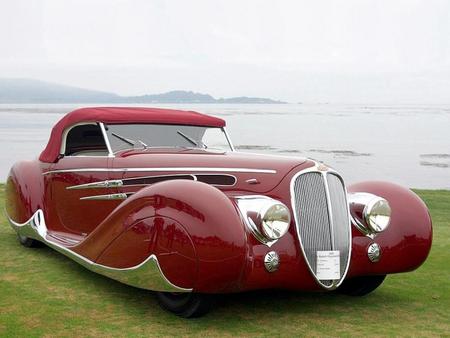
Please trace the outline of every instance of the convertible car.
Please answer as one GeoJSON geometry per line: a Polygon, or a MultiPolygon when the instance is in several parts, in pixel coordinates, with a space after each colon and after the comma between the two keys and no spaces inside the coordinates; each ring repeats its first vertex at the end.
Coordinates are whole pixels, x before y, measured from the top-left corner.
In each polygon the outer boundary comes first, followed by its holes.
{"type": "Polygon", "coordinates": [[[333,291],[358,296],[368,294],[382,284],[386,275],[414,270],[424,262],[430,250],[432,239],[432,224],[426,205],[411,191],[392,183],[370,181],[346,186],[340,174],[324,164],[305,158],[262,155],[236,152],[226,131],[225,120],[191,111],[124,107],[118,108],[82,108],[67,114],[54,126],[47,146],[36,160],[17,162],[9,172],[6,188],[6,214],[22,245],[31,247],[44,243],[90,270],[131,286],[155,291],[160,304],[164,309],[185,317],[201,316],[210,308],[212,295],[271,288],[311,291],[333,291]]]}

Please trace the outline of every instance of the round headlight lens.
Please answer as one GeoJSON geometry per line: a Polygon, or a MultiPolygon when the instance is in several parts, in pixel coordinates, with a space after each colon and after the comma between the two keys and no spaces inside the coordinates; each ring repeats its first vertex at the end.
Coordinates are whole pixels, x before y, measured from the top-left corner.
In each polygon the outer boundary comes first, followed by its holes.
{"type": "Polygon", "coordinates": [[[367,224],[371,231],[375,233],[379,233],[385,230],[388,226],[390,222],[391,213],[391,209],[389,205],[388,201],[382,198],[378,198],[371,201],[366,207],[364,211],[364,217],[367,224]]]}
{"type": "Polygon", "coordinates": [[[288,230],[290,223],[290,213],[288,208],[284,205],[280,203],[271,205],[267,210],[261,214],[261,224],[264,235],[268,238],[273,240],[278,239],[284,235],[288,230]]]}

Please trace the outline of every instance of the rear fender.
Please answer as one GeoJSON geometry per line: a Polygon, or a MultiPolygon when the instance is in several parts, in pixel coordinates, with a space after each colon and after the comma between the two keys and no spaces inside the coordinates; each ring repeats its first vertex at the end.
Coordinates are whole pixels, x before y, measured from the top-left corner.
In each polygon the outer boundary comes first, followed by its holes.
{"type": "Polygon", "coordinates": [[[5,209],[8,217],[15,222],[23,223],[30,219],[37,210],[44,209],[45,195],[45,186],[40,163],[36,161],[22,161],[15,164],[11,169],[7,177],[5,192],[5,209]]]}

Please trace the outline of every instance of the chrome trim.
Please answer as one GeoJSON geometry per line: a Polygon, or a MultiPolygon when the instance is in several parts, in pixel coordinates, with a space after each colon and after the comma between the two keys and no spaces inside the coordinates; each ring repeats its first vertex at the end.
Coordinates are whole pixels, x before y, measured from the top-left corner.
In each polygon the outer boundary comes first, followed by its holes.
{"type": "Polygon", "coordinates": [[[158,168],[80,168],[66,169],[50,170],[41,174],[43,175],[59,173],[84,172],[150,172],[157,172],[166,171],[170,172],[189,171],[193,172],[197,171],[204,172],[234,172],[251,173],[255,173],[276,174],[278,171],[271,169],[261,169],[239,168],[227,168],[205,167],[162,167],[158,168]]]}
{"type": "Polygon", "coordinates": [[[291,223],[291,212],[289,208],[280,201],[274,200],[270,204],[266,204],[259,212],[258,218],[261,223],[261,230],[265,237],[272,240],[277,240],[284,236],[289,230],[291,223]],[[278,228],[279,232],[279,236],[275,234],[272,226],[268,224],[271,220],[270,221],[269,211],[271,208],[276,206],[284,209],[285,215],[287,217],[286,221],[278,219],[279,223],[284,223],[285,228],[278,228]]]}
{"type": "Polygon", "coordinates": [[[389,227],[392,213],[389,203],[387,200],[381,197],[377,196],[377,197],[371,200],[365,207],[363,212],[364,218],[364,220],[368,226],[371,232],[375,233],[379,233],[383,232],[389,227]],[[380,202],[384,203],[388,210],[388,215],[389,213],[387,225],[383,228],[378,230],[379,229],[374,228],[372,224],[370,222],[370,217],[374,210],[375,205],[380,202]]]}
{"type": "Polygon", "coordinates": [[[168,177],[187,176],[191,176],[193,181],[197,181],[197,177],[195,175],[191,174],[167,174],[169,175],[165,175],[145,176],[139,176],[122,179],[122,186],[127,188],[132,187],[139,187],[148,186],[153,184],[155,183],[143,184],[145,183],[135,184],[126,184],[126,182],[130,180],[143,179],[149,178],[168,177]]]}
{"type": "Polygon", "coordinates": [[[368,210],[370,210],[373,205],[383,198],[373,194],[369,193],[361,192],[354,193],[348,194],[348,200],[350,208],[350,214],[351,220],[354,225],[361,233],[370,238],[373,239],[381,232],[376,232],[370,229],[369,225],[364,223],[368,215],[368,210]],[[359,209],[361,212],[364,220],[360,219],[354,212],[354,209],[359,209]]]}
{"type": "Polygon", "coordinates": [[[71,244],[71,245],[75,245],[80,243],[80,240],[78,240],[71,238],[62,236],[58,234],[52,233],[51,234],[47,234],[47,236],[54,238],[59,241],[61,242],[65,242],[71,244]]]}
{"type": "MultiPolygon", "coordinates": [[[[324,181],[325,191],[327,203],[328,213],[328,217],[330,225],[331,248],[331,250],[335,250],[335,246],[334,229],[333,210],[332,212],[330,193],[326,171],[328,169],[323,169],[323,167],[319,167],[318,169],[319,171],[325,174],[322,174],[324,181]]],[[[323,166],[323,164],[320,165],[323,166]]]]}
{"type": "Polygon", "coordinates": [[[88,189],[101,188],[112,188],[119,187],[123,185],[123,181],[121,180],[104,180],[106,181],[101,181],[83,184],[65,187],[68,190],[88,189]]]}
{"type": "MultiPolygon", "coordinates": [[[[347,202],[347,210],[349,222],[348,226],[349,228],[349,248],[347,262],[346,266],[341,278],[337,282],[335,281],[329,286],[323,284],[316,276],[314,271],[309,262],[305,251],[303,245],[298,226],[299,222],[296,211],[296,205],[294,187],[297,177],[304,174],[313,172],[321,174],[324,178],[324,181],[327,197],[329,217],[331,217],[331,205],[329,199],[329,191],[328,182],[326,176],[328,173],[335,174],[341,181],[344,188],[345,196],[348,196],[348,191],[341,176],[334,170],[323,165],[322,163],[314,161],[314,166],[306,168],[296,173],[292,178],[290,184],[291,204],[296,226],[296,231],[304,259],[309,270],[319,285],[328,290],[333,290],[340,286],[345,279],[349,269],[351,259],[352,247],[351,218],[349,206],[347,202]]],[[[334,248],[334,238],[332,238],[332,245],[334,248]]]]}
{"type": "Polygon", "coordinates": [[[105,141],[106,147],[107,145],[108,153],[108,157],[115,157],[113,152],[111,146],[109,139],[107,135],[106,130],[104,123],[100,122],[99,124],[105,141]]]}
{"type": "Polygon", "coordinates": [[[270,247],[280,239],[270,239],[263,235],[263,234],[253,220],[253,219],[248,216],[248,212],[253,212],[259,216],[260,210],[262,208],[255,206],[260,204],[262,200],[266,202],[282,203],[269,197],[262,195],[245,195],[234,197],[239,211],[244,221],[244,223],[256,239],[260,242],[270,247]]]}
{"type": "Polygon", "coordinates": [[[116,280],[123,283],[140,288],[157,291],[172,292],[192,292],[192,288],[185,288],[177,286],[170,282],[164,274],[160,266],[156,255],[152,254],[139,264],[135,266],[127,268],[116,268],[110,267],[96,263],[65,247],[47,239],[48,232],[44,217],[43,211],[39,208],[29,220],[24,223],[19,223],[14,221],[6,214],[8,220],[13,228],[19,235],[29,237],[41,241],[53,249],[63,254],[89,270],[116,280]]]}
{"type": "Polygon", "coordinates": [[[379,261],[381,257],[381,249],[378,243],[373,242],[375,243],[372,243],[368,246],[367,253],[369,260],[373,263],[375,263],[379,261]]]}
{"type": "Polygon", "coordinates": [[[66,187],[67,190],[92,189],[97,188],[116,188],[124,186],[125,187],[133,187],[146,186],[151,184],[126,184],[127,180],[128,181],[139,179],[157,178],[170,177],[187,176],[191,176],[194,181],[198,181],[198,176],[213,175],[218,175],[230,177],[234,178],[234,183],[229,185],[217,184],[210,184],[216,186],[222,186],[231,187],[236,185],[237,181],[236,176],[228,174],[214,174],[196,173],[194,174],[171,174],[163,175],[143,176],[139,176],[121,179],[115,180],[109,180],[99,181],[77,185],[71,186],[66,187]]]}
{"type": "Polygon", "coordinates": [[[271,273],[277,271],[280,263],[279,256],[275,251],[271,251],[267,253],[264,258],[264,265],[267,271],[271,273]]]}
{"type": "Polygon", "coordinates": [[[92,196],[81,197],[80,200],[123,200],[127,199],[128,195],[125,193],[115,193],[113,194],[94,195],[92,196]]]}
{"type": "Polygon", "coordinates": [[[235,149],[233,145],[230,137],[228,133],[226,128],[224,126],[222,129],[224,133],[228,143],[230,147],[232,152],[235,152],[235,149]]]}

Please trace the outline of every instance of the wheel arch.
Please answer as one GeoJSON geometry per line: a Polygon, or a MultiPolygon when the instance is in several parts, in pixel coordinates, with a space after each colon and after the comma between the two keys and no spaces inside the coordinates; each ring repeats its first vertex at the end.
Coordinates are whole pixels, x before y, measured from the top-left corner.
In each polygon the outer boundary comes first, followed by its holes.
{"type": "Polygon", "coordinates": [[[198,292],[217,292],[237,290],[244,266],[247,251],[245,230],[235,206],[225,194],[213,186],[204,183],[185,180],[176,180],[157,183],[138,191],[116,208],[113,212],[76,250],[80,253],[87,249],[91,257],[95,256],[96,263],[112,266],[119,264],[121,268],[132,265],[145,256],[156,254],[162,271],[168,280],[176,282],[183,287],[192,288],[198,292]],[[135,244],[136,254],[129,251],[131,242],[135,244]],[[88,247],[96,242],[95,251],[88,247]],[[182,271],[188,272],[184,279],[182,271]],[[99,247],[97,243],[103,243],[103,248],[99,247]],[[127,264],[127,256],[131,257],[127,264]]]}
{"type": "Polygon", "coordinates": [[[40,209],[44,210],[45,196],[46,192],[44,179],[39,161],[20,161],[13,165],[9,172],[6,180],[5,193],[5,208],[7,216],[8,217],[16,222],[25,222],[32,217],[35,212],[40,209]]]}
{"type": "Polygon", "coordinates": [[[392,210],[390,224],[386,230],[376,236],[373,240],[365,236],[353,226],[353,251],[350,272],[350,276],[359,276],[371,274],[384,274],[411,271],[417,268],[425,261],[429,254],[432,242],[432,220],[427,207],[417,194],[409,189],[393,183],[380,181],[368,181],[350,185],[347,190],[351,193],[361,192],[370,193],[382,197],[388,201],[392,210]],[[382,256],[379,262],[375,263],[370,262],[367,256],[368,246],[374,242],[380,244],[382,256]]]}

